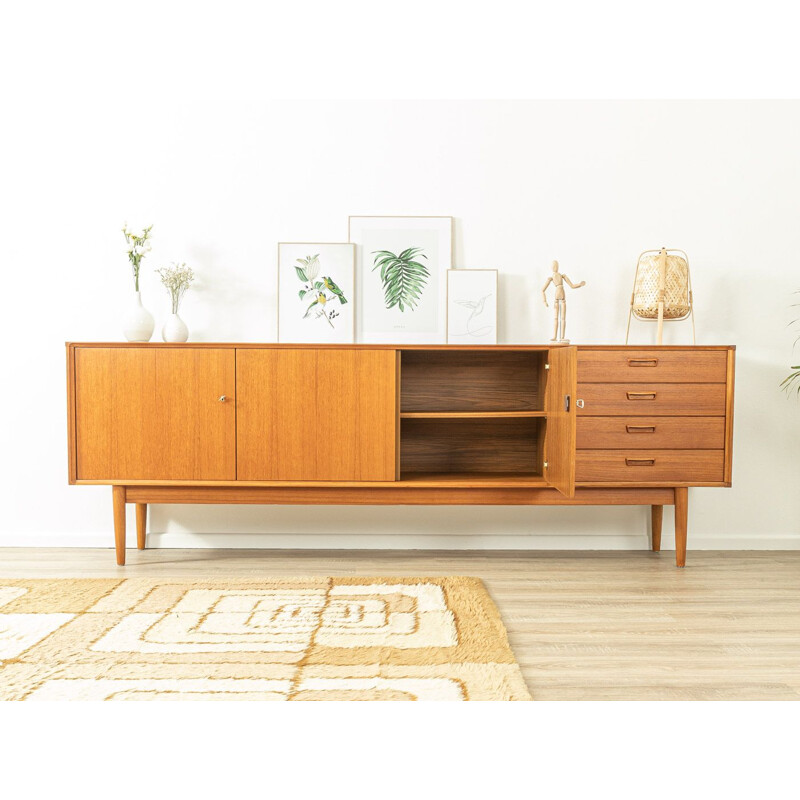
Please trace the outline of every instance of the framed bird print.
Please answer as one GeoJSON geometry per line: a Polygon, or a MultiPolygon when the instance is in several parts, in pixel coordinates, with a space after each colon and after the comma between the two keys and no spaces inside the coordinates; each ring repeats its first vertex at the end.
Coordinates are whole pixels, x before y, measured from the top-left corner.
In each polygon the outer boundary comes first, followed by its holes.
{"type": "Polygon", "coordinates": [[[494,269],[450,269],[447,274],[447,343],[452,344],[497,344],[497,315],[498,271],[494,269]]]}
{"type": "Polygon", "coordinates": [[[349,221],[349,240],[356,246],[356,290],[359,299],[356,324],[357,341],[373,343],[422,344],[446,342],[446,274],[453,264],[453,218],[449,216],[427,217],[350,216],[349,221]]]}
{"type": "Polygon", "coordinates": [[[348,243],[291,243],[278,243],[278,341],[289,343],[327,343],[348,344],[354,342],[354,281],[355,247],[348,243]]]}

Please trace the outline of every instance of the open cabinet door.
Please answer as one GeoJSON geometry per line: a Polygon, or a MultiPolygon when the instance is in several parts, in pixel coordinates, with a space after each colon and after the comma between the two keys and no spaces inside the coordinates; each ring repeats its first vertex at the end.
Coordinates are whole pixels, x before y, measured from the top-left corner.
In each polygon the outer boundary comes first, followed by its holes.
{"type": "Polygon", "coordinates": [[[544,454],[545,465],[544,478],[552,486],[568,497],[574,496],[575,488],[576,424],[576,414],[575,407],[577,386],[576,369],[576,346],[551,348],[548,352],[549,368],[547,372],[545,399],[546,424],[544,454]]]}

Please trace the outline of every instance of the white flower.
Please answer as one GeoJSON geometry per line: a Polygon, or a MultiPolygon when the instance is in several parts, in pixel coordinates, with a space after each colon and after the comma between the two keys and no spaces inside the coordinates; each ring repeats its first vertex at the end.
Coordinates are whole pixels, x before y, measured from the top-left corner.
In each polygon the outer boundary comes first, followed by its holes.
{"type": "Polygon", "coordinates": [[[308,257],[305,261],[304,271],[309,282],[313,282],[319,274],[320,268],[320,263],[317,255],[313,257],[308,257]]]}

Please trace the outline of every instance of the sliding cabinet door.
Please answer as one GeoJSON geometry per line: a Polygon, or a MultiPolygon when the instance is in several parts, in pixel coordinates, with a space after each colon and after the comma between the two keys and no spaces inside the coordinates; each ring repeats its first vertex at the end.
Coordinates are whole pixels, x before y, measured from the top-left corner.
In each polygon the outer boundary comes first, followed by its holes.
{"type": "Polygon", "coordinates": [[[238,479],[248,481],[390,481],[396,478],[397,450],[397,353],[393,350],[306,348],[246,349],[237,349],[237,455],[238,479]]]}
{"type": "Polygon", "coordinates": [[[210,481],[235,479],[235,460],[234,349],[217,348],[162,348],[144,346],[110,348],[76,347],[74,369],[75,391],[75,447],[77,478],[81,480],[195,480],[210,481]]]}

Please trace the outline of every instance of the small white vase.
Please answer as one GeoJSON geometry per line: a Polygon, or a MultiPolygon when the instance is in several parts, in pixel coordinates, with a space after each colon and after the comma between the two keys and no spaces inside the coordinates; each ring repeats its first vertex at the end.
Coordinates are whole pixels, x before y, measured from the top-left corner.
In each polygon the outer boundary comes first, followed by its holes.
{"type": "Polygon", "coordinates": [[[177,313],[173,313],[165,324],[162,329],[162,337],[165,342],[176,343],[186,342],[188,340],[189,332],[188,328],[184,322],[177,313]]]}
{"type": "Polygon", "coordinates": [[[135,299],[124,318],[123,325],[123,333],[127,340],[131,342],[148,342],[152,336],[154,329],[154,319],[152,315],[142,304],[140,291],[136,291],[135,299]]]}

